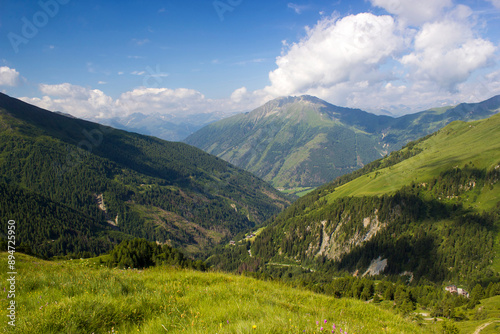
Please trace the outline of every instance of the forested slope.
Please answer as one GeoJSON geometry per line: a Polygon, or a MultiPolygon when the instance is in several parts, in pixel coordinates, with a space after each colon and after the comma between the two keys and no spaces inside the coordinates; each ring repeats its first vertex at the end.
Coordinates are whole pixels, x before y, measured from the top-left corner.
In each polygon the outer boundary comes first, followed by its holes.
{"type": "Polygon", "coordinates": [[[155,138],[122,131],[43,110],[2,94],[0,100],[0,187],[2,194],[1,220],[18,219],[18,240],[30,245],[36,254],[46,256],[88,252],[96,254],[110,249],[111,245],[125,238],[140,237],[181,247],[190,252],[196,253],[268,218],[288,205],[288,199],[263,181],[221,160],[186,144],[169,142],[155,138]],[[88,238],[88,242],[81,241],[82,237],[88,238]]]}

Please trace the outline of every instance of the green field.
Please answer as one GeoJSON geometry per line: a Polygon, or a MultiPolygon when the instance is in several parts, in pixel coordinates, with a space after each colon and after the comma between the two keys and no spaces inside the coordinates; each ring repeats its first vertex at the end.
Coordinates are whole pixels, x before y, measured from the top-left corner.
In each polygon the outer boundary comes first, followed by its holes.
{"type": "MultiPolygon", "coordinates": [[[[329,202],[342,197],[349,196],[378,195],[394,192],[411,182],[420,183],[428,181],[439,176],[441,172],[457,167],[462,168],[467,164],[476,168],[489,170],[496,167],[500,162],[500,114],[485,120],[470,122],[454,122],[417,145],[424,150],[419,154],[390,167],[367,174],[337,188],[327,197],[329,202]]],[[[486,190],[475,204],[481,209],[488,210],[497,203],[500,197],[498,191],[490,193],[486,190]]]]}
{"type": "MultiPolygon", "coordinates": [[[[361,301],[349,299],[338,299],[287,286],[276,282],[266,282],[247,277],[212,272],[207,273],[164,267],[141,270],[120,270],[101,267],[96,259],[57,261],[45,261],[16,253],[16,264],[18,275],[16,286],[17,317],[15,330],[7,324],[6,317],[7,300],[4,293],[1,303],[2,332],[23,333],[179,333],[319,333],[322,326],[325,331],[331,332],[333,325],[348,333],[422,333],[429,332],[396,314],[361,301]]],[[[1,278],[4,283],[7,271],[4,264],[1,278]]],[[[2,252],[1,261],[7,264],[7,254],[2,252]]]]}

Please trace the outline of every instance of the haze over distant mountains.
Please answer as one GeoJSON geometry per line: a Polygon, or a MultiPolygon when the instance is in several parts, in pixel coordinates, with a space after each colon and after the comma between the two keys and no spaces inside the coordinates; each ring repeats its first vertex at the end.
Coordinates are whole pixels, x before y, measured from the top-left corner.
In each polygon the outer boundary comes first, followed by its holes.
{"type": "Polygon", "coordinates": [[[500,111],[500,95],[482,102],[432,109],[396,118],[383,115],[375,115],[362,110],[339,107],[312,96],[299,96],[278,98],[246,114],[239,114],[208,125],[185,139],[186,143],[193,145],[251,172],[279,188],[288,189],[318,186],[362,167],[366,164],[404,146],[408,142],[429,134],[456,120],[468,121],[486,118],[500,111]]]}
{"type": "Polygon", "coordinates": [[[151,114],[137,112],[130,115],[119,117],[92,119],[90,120],[116,128],[124,130],[157,137],[161,139],[172,141],[181,141],[193,133],[205,126],[211,123],[227,117],[233,115],[234,113],[219,112],[183,115],[161,114],[157,113],[151,114]]]}

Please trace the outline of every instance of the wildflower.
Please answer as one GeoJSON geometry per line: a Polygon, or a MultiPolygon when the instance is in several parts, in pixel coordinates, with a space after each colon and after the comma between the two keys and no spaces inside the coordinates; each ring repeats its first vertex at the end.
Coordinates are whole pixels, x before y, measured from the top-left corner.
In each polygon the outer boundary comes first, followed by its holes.
{"type": "Polygon", "coordinates": [[[326,318],[324,321],[325,325],[327,322],[326,318]]]}
{"type": "Polygon", "coordinates": [[[255,330],[257,326],[255,325],[254,325],[251,327],[255,330]]]}
{"type": "Polygon", "coordinates": [[[322,327],[321,326],[320,331],[323,331],[325,329],[322,327]]]}

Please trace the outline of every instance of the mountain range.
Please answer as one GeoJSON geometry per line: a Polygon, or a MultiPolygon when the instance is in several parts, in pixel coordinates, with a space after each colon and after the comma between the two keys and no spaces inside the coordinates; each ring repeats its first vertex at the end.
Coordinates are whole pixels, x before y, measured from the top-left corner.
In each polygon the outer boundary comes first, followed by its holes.
{"type": "Polygon", "coordinates": [[[434,281],[478,282],[499,274],[498,248],[500,205],[500,114],[495,114],[498,97],[481,103],[440,109],[397,119],[331,106],[325,111],[320,100],[309,96],[274,100],[252,113],[236,116],[240,118],[254,117],[248,126],[269,119],[266,128],[292,140],[314,134],[303,128],[315,122],[320,129],[331,126],[344,129],[346,144],[352,132],[359,142],[373,140],[370,135],[390,122],[392,134],[384,134],[382,148],[389,150],[392,145],[400,145],[409,137],[433,126],[440,129],[366,164],[360,164],[358,169],[321,186],[294,202],[269,184],[223,160],[184,143],[167,141],[121,130],[48,111],[0,94],[0,216],[3,221],[14,220],[19,224],[15,235],[21,248],[40,256],[86,256],[107,252],[121,241],[139,237],[177,247],[195,257],[211,252],[208,263],[222,269],[273,271],[333,273],[400,275],[407,272],[412,278],[434,281]],[[495,115],[479,121],[454,121],[441,128],[441,124],[453,118],[471,119],[489,114],[495,115]],[[227,245],[249,231],[255,231],[241,244],[227,245]],[[284,129],[274,127],[277,119],[284,119],[284,129]]]}
{"type": "MultiPolygon", "coordinates": [[[[98,254],[108,251],[121,240],[140,237],[181,248],[192,254],[196,254],[256,224],[260,224],[290,204],[287,197],[256,177],[198,149],[183,143],[165,141],[157,138],[124,131],[41,109],[0,93],[0,216],[2,221],[15,220],[17,224],[16,241],[40,256],[98,254]]],[[[7,236],[3,230],[2,239],[7,236]]]]}
{"type": "Polygon", "coordinates": [[[339,107],[312,96],[299,96],[278,98],[246,114],[240,114],[209,124],[188,137],[184,142],[198,147],[254,174],[281,190],[295,189],[296,191],[319,186],[340,176],[354,171],[375,160],[403,147],[408,142],[429,134],[456,120],[470,121],[488,117],[500,111],[500,95],[483,102],[431,109],[397,118],[383,115],[375,115],[362,110],[339,107]]]}
{"type": "Polygon", "coordinates": [[[117,116],[109,118],[100,118],[88,119],[91,121],[110,126],[115,128],[137,133],[154,136],[158,138],[170,141],[181,141],[193,133],[205,126],[211,123],[232,115],[232,113],[218,112],[195,114],[180,115],[160,114],[148,114],[136,112],[126,116],[117,116]]]}

